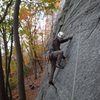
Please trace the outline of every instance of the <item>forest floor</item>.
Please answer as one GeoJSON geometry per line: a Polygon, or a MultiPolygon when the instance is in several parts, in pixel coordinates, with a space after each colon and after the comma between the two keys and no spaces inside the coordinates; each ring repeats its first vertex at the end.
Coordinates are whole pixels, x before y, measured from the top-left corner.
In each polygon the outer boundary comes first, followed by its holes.
{"type": "MultiPolygon", "coordinates": [[[[33,75],[31,75],[25,78],[25,91],[26,91],[26,100],[35,100],[36,97],[39,91],[41,83],[44,75],[44,73],[43,72],[39,73],[39,75],[38,75],[38,79],[34,80],[34,78],[33,75]],[[32,83],[35,83],[32,85],[32,83]],[[32,87],[33,86],[33,88],[32,87]],[[32,85],[32,86],[31,86],[32,85]]],[[[13,100],[19,100],[19,95],[18,95],[18,88],[17,88],[13,90],[13,100]]]]}

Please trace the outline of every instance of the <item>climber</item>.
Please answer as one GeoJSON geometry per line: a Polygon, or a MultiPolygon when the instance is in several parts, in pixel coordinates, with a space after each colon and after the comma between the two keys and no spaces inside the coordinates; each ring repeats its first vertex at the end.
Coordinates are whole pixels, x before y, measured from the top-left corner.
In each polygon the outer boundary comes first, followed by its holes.
{"type": "Polygon", "coordinates": [[[56,67],[58,68],[62,68],[62,66],[60,64],[61,60],[64,59],[66,60],[66,58],[63,54],[63,52],[60,48],[60,44],[68,41],[68,40],[72,40],[72,36],[65,39],[64,38],[64,33],[63,32],[59,32],[57,35],[57,37],[53,40],[51,48],[49,50],[49,58],[51,65],[51,73],[49,81],[49,84],[54,85],[53,82],[53,77],[56,67]]]}

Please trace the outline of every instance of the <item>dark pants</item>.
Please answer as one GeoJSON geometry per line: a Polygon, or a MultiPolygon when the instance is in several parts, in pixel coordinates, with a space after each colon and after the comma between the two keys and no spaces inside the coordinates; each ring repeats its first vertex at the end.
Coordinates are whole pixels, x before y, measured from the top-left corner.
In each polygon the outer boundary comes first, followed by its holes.
{"type": "Polygon", "coordinates": [[[60,64],[62,58],[66,58],[63,56],[63,51],[59,50],[57,51],[52,51],[49,55],[49,59],[51,63],[51,70],[50,77],[49,81],[53,81],[53,78],[56,67],[56,64],[60,64]]]}

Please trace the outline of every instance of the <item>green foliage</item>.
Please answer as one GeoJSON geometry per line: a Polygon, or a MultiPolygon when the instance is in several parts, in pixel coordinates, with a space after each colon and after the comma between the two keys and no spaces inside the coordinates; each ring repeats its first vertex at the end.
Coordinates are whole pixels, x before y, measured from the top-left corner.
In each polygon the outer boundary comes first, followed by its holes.
{"type": "Polygon", "coordinates": [[[9,80],[10,84],[12,90],[16,88],[17,84],[17,79],[15,75],[13,75],[12,78],[11,76],[9,80]]]}
{"type": "Polygon", "coordinates": [[[26,66],[24,66],[24,76],[27,77],[28,76],[30,72],[30,68],[26,66]]]}
{"type": "Polygon", "coordinates": [[[16,71],[16,63],[14,59],[12,59],[11,66],[10,70],[11,68],[10,80],[9,78],[10,85],[12,90],[16,88],[17,84],[17,80],[16,71]]]}
{"type": "Polygon", "coordinates": [[[39,36],[36,34],[32,37],[34,39],[32,40],[37,40],[39,36]]]}
{"type": "Polygon", "coordinates": [[[40,0],[43,2],[51,3],[56,2],[56,0],[40,0]]]}
{"type": "Polygon", "coordinates": [[[27,34],[25,35],[29,36],[29,31],[25,28],[24,28],[19,31],[20,35],[22,35],[27,34]]]}
{"type": "Polygon", "coordinates": [[[16,64],[14,60],[13,59],[11,63],[11,67],[10,70],[11,68],[11,73],[15,73],[16,71],[16,64]]]}
{"type": "Polygon", "coordinates": [[[46,4],[47,8],[51,9],[52,10],[58,9],[56,7],[56,4],[60,1],[58,0],[40,0],[41,2],[46,4]]]}

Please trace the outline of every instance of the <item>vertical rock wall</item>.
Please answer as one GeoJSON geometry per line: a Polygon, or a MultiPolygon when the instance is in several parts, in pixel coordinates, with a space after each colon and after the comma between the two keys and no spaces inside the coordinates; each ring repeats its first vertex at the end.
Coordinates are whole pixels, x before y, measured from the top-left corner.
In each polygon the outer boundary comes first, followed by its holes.
{"type": "MultiPolygon", "coordinates": [[[[65,4],[60,17],[59,17],[54,31],[55,35],[60,31],[61,31],[65,32],[66,36],[67,37],[71,35],[73,35],[73,38],[71,42],[66,43],[60,47],[64,50],[64,53],[68,60],[66,65],[64,69],[56,69],[54,80],[54,82],[55,86],[50,86],[48,83],[48,78],[49,78],[48,74],[48,70],[46,70],[46,74],[38,96],[36,100],[100,100],[100,0],[66,0],[65,4]]],[[[48,65],[46,69],[47,69],[51,66],[48,65]]]]}

